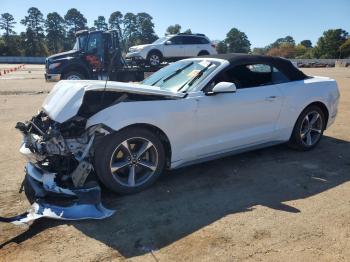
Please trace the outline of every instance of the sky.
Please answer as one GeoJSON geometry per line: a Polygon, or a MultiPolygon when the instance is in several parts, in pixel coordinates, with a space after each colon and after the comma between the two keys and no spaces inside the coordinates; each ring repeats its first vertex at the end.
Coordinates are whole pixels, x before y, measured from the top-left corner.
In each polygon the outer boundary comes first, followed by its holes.
{"type": "Polygon", "coordinates": [[[148,12],[154,19],[155,31],[158,36],[163,36],[168,26],[179,23],[184,31],[189,28],[196,33],[204,33],[212,40],[223,40],[230,29],[234,27],[246,33],[253,47],[263,47],[273,42],[278,38],[289,35],[293,36],[297,43],[305,39],[310,39],[314,45],[325,30],[329,29],[342,28],[350,33],[350,0],[265,0],[261,1],[257,0],[140,0],[101,0],[97,1],[85,0],[62,0],[58,1],[46,0],[0,0],[0,13],[10,12],[17,22],[16,32],[24,31],[24,27],[19,22],[27,14],[27,10],[33,6],[38,8],[46,17],[47,13],[56,11],[63,17],[69,8],[77,8],[87,18],[89,26],[93,26],[93,21],[101,14],[107,19],[113,11],[130,12],[136,13],[141,12],[148,12]]]}

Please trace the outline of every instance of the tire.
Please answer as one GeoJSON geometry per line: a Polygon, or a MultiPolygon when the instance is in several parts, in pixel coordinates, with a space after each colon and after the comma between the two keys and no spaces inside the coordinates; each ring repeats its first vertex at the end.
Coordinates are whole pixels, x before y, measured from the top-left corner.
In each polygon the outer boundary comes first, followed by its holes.
{"type": "Polygon", "coordinates": [[[103,184],[112,191],[122,194],[130,194],[139,192],[151,186],[161,175],[165,165],[165,153],[163,145],[157,136],[152,132],[147,129],[130,127],[111,135],[105,137],[95,146],[94,165],[97,175],[103,184]],[[143,151],[147,146],[147,150],[143,151]]]}
{"type": "Polygon", "coordinates": [[[69,72],[65,74],[64,73],[63,79],[68,80],[81,80],[85,79],[84,75],[76,71],[71,71],[69,72]]]}
{"type": "Polygon", "coordinates": [[[159,66],[162,62],[163,58],[162,54],[158,51],[152,51],[148,54],[147,59],[147,63],[151,66],[159,66]]]}
{"type": "Polygon", "coordinates": [[[295,125],[290,139],[288,144],[291,148],[303,151],[307,151],[312,149],[318,144],[322,137],[324,132],[326,123],[325,114],[319,106],[315,105],[311,105],[304,109],[298,118],[295,125]]]}
{"type": "Polygon", "coordinates": [[[209,55],[209,52],[207,51],[201,51],[198,53],[198,57],[199,56],[209,55]]]}

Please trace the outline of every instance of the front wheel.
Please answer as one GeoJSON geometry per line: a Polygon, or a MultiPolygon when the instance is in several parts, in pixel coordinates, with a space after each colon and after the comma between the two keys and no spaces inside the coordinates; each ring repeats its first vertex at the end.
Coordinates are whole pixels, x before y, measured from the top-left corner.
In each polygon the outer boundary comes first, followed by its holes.
{"type": "Polygon", "coordinates": [[[306,108],[300,115],[294,127],[289,143],[289,145],[293,148],[305,151],[314,148],[322,138],[326,123],[325,115],[324,114],[320,107],[313,105],[306,108]]]}
{"type": "Polygon", "coordinates": [[[165,164],[165,153],[163,145],[157,136],[152,132],[147,129],[133,128],[128,128],[106,137],[96,147],[94,160],[96,173],[105,186],[117,193],[126,194],[135,193],[143,190],[150,186],[158,179],[162,172],[165,164]]]}
{"type": "Polygon", "coordinates": [[[71,71],[69,72],[65,74],[64,73],[63,79],[68,80],[83,80],[85,78],[84,75],[83,75],[80,73],[75,71],[71,71]]]}
{"type": "Polygon", "coordinates": [[[147,57],[147,61],[149,65],[154,66],[159,66],[161,64],[162,60],[162,54],[161,56],[160,52],[156,52],[152,51],[147,57]]]}

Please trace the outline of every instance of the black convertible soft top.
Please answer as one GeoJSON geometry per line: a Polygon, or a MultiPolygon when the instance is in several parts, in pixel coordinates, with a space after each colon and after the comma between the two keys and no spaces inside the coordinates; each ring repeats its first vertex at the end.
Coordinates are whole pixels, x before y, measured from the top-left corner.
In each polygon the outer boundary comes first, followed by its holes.
{"type": "Polygon", "coordinates": [[[277,57],[258,55],[243,54],[235,53],[231,53],[229,54],[225,54],[209,55],[204,57],[211,58],[216,58],[226,60],[233,66],[243,65],[248,64],[258,64],[262,63],[264,64],[268,64],[275,67],[280,71],[292,81],[301,80],[308,78],[304,73],[299,70],[288,60],[283,58],[277,57]]]}

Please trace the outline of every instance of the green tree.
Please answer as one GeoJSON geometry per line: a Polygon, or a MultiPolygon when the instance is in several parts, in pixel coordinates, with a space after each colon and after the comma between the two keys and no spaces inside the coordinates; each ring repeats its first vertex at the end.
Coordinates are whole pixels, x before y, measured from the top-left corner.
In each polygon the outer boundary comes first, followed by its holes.
{"type": "Polygon", "coordinates": [[[154,41],[158,38],[154,31],[154,24],[152,21],[153,17],[148,14],[143,12],[143,13],[134,14],[132,13],[126,13],[123,20],[124,26],[123,37],[125,44],[126,49],[130,47],[130,46],[150,43],[154,41]]]}
{"type": "Polygon", "coordinates": [[[191,29],[188,29],[182,32],[185,34],[192,34],[192,33],[191,29]]]}
{"type": "Polygon", "coordinates": [[[22,55],[22,51],[21,53],[22,47],[22,41],[20,36],[16,35],[10,35],[9,37],[5,38],[0,38],[0,56],[18,56],[22,55]]]}
{"type": "Polygon", "coordinates": [[[41,56],[47,54],[47,49],[45,45],[44,38],[44,28],[43,30],[44,22],[43,15],[40,10],[34,7],[28,8],[28,15],[20,22],[26,26],[26,31],[23,37],[24,47],[24,51],[25,55],[36,56],[41,56]]]}
{"type": "Polygon", "coordinates": [[[253,48],[252,53],[253,54],[260,55],[264,55],[266,54],[268,50],[267,51],[266,47],[261,47],[263,48],[255,47],[257,48],[253,48]]]}
{"type": "Polygon", "coordinates": [[[166,30],[165,36],[166,35],[170,35],[177,34],[181,32],[181,25],[177,24],[173,25],[170,25],[166,30]]]}
{"type": "Polygon", "coordinates": [[[29,28],[28,28],[25,33],[21,34],[21,36],[23,43],[23,51],[26,56],[45,56],[48,54],[46,45],[42,39],[37,37],[37,33],[31,29],[29,28]]]}
{"type": "Polygon", "coordinates": [[[350,38],[349,38],[340,46],[339,50],[340,48],[340,56],[343,58],[350,58],[350,38]]]}
{"type": "Polygon", "coordinates": [[[35,7],[32,7],[28,9],[28,16],[24,16],[26,17],[20,21],[23,25],[27,26],[27,29],[29,29],[35,34],[37,38],[43,38],[44,36],[44,30],[43,28],[44,24],[44,20],[43,15],[39,9],[35,7]]]}
{"type": "Polygon", "coordinates": [[[219,54],[222,54],[227,53],[227,46],[225,42],[224,41],[220,41],[216,46],[216,49],[219,54]]]}
{"type": "Polygon", "coordinates": [[[47,32],[46,38],[48,46],[49,51],[55,53],[59,52],[59,51],[63,46],[65,34],[65,22],[63,18],[56,12],[51,13],[47,14],[47,18],[45,22],[46,34],[47,32]]]}
{"type": "Polygon", "coordinates": [[[84,15],[80,13],[77,9],[73,8],[72,8],[70,9],[69,9],[64,17],[66,23],[69,28],[69,31],[75,33],[80,30],[86,29],[87,20],[84,16],[84,15]]]}
{"type": "Polygon", "coordinates": [[[110,15],[108,22],[109,24],[109,28],[112,29],[117,30],[119,38],[121,44],[123,49],[125,50],[125,42],[123,36],[122,30],[123,20],[123,14],[117,10],[110,15]]]}
{"type": "Polygon", "coordinates": [[[341,55],[340,51],[340,46],[346,42],[348,34],[345,30],[339,29],[331,29],[326,31],[325,31],[321,37],[318,40],[317,44],[314,49],[314,54],[316,58],[339,58],[341,55]]]}
{"type": "Polygon", "coordinates": [[[289,44],[289,46],[295,46],[295,41],[293,37],[291,36],[285,36],[287,37],[279,38],[274,42],[268,46],[267,45],[267,49],[278,48],[283,44],[289,44]]]}
{"type": "Polygon", "coordinates": [[[123,18],[123,14],[117,10],[110,15],[108,22],[109,24],[109,28],[112,29],[117,30],[119,37],[122,37],[122,30],[123,18]]]}
{"type": "Polygon", "coordinates": [[[135,14],[131,13],[126,13],[124,16],[123,21],[124,27],[123,34],[123,38],[125,42],[125,48],[127,49],[131,46],[135,44],[136,40],[135,33],[137,29],[136,16],[135,14]]]}
{"type": "Polygon", "coordinates": [[[236,28],[232,28],[227,34],[225,41],[225,42],[228,46],[228,52],[233,53],[249,53],[251,44],[246,34],[245,33],[240,31],[236,28]]]}
{"type": "Polygon", "coordinates": [[[299,58],[304,56],[304,55],[309,51],[307,50],[311,48],[308,48],[302,44],[301,43],[295,46],[295,54],[296,58],[299,58]]]}
{"type": "Polygon", "coordinates": [[[300,43],[301,45],[307,48],[312,48],[312,42],[309,40],[302,40],[300,43]]]}
{"type": "Polygon", "coordinates": [[[14,26],[16,23],[12,15],[8,13],[2,13],[0,19],[0,29],[5,31],[6,32],[4,34],[7,39],[11,34],[15,34],[15,32],[13,30],[14,26]]]}
{"type": "Polygon", "coordinates": [[[288,58],[295,58],[296,52],[295,46],[290,43],[281,43],[279,47],[271,48],[267,53],[267,55],[272,56],[276,56],[288,58]]]}
{"type": "Polygon", "coordinates": [[[97,30],[108,30],[108,23],[107,25],[106,20],[104,16],[98,16],[97,20],[94,20],[94,26],[95,26],[97,30]]]}
{"type": "Polygon", "coordinates": [[[154,29],[154,23],[152,22],[153,18],[152,16],[147,13],[144,12],[136,14],[136,18],[137,36],[137,40],[139,44],[146,44],[154,42],[159,37],[155,34],[154,29]]]}
{"type": "Polygon", "coordinates": [[[87,20],[84,16],[84,15],[79,12],[76,8],[73,8],[69,9],[64,17],[66,25],[68,26],[68,29],[67,38],[65,42],[65,49],[70,48],[72,47],[75,41],[75,33],[80,30],[87,29],[87,20]]]}

